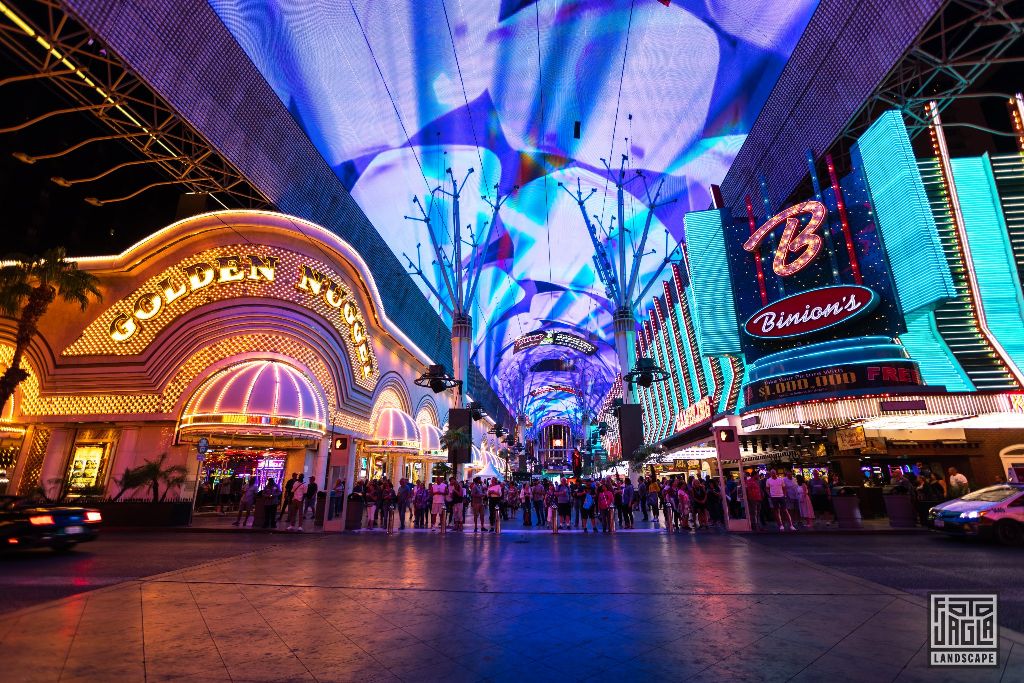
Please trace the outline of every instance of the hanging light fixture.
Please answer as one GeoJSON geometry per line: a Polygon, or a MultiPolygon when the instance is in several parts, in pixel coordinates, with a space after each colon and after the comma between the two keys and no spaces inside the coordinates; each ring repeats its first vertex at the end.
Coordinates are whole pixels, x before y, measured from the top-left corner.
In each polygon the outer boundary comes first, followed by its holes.
{"type": "Polygon", "coordinates": [[[421,387],[428,387],[435,393],[439,393],[447,389],[461,386],[462,382],[449,375],[443,365],[430,365],[425,373],[415,380],[414,384],[421,387]]]}
{"type": "Polygon", "coordinates": [[[647,389],[654,383],[666,381],[669,377],[669,373],[661,367],[657,366],[652,358],[638,358],[634,367],[628,374],[624,376],[624,381],[631,384],[636,384],[647,389]]]}

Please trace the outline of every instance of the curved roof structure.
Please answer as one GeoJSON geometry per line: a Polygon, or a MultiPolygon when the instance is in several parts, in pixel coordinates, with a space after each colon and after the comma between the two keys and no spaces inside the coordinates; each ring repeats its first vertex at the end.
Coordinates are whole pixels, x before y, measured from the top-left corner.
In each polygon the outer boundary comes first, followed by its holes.
{"type": "Polygon", "coordinates": [[[326,425],[326,405],[321,390],[303,372],[292,366],[276,360],[251,360],[234,365],[213,375],[204,382],[189,401],[180,421],[182,431],[202,431],[243,434],[294,435],[323,436],[326,425]]]}
{"type": "MultiPolygon", "coordinates": [[[[645,174],[626,188],[622,216],[628,249],[635,248],[647,215],[648,191],[665,182],[659,201],[675,200],[655,210],[638,274],[642,291],[683,238],[683,213],[710,206],[709,186],[722,180],[816,6],[816,0],[696,0],[665,5],[654,0],[486,0],[460,4],[450,0],[356,1],[338,6],[294,0],[211,0],[212,7],[395,253],[423,270],[422,291],[443,316],[447,295],[426,224],[403,219],[416,214],[413,197],[429,208],[435,237],[451,258],[452,202],[437,189],[451,190],[449,171],[460,181],[474,168],[462,191],[460,223],[487,240],[477,250],[463,249],[463,265],[483,264],[474,309],[473,360],[510,407],[514,403],[497,381],[514,358],[514,340],[537,331],[569,331],[597,345],[595,354],[558,350],[594,367],[597,391],[606,390],[619,370],[612,346],[612,306],[594,262],[594,240],[618,253],[616,192],[605,176],[605,162],[645,174]],[[558,186],[595,192],[585,207],[594,216],[595,234],[588,233],[576,201],[558,186]],[[492,222],[490,200],[519,186],[492,222]]],[[[546,392],[528,398],[526,412],[535,424],[567,410],[566,397],[546,392]]]]}
{"type": "Polygon", "coordinates": [[[430,424],[420,423],[418,425],[420,433],[420,450],[424,453],[440,451],[442,448],[440,440],[441,438],[441,431],[436,427],[430,424]]]}
{"type": "Polygon", "coordinates": [[[421,428],[409,414],[397,408],[384,408],[378,415],[373,430],[371,448],[378,449],[419,451],[421,442],[421,428]]]}

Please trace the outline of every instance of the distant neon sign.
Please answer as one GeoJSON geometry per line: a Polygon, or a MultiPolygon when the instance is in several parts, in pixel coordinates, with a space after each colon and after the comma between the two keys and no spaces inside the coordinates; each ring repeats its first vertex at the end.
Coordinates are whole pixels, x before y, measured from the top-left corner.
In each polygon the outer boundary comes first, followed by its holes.
{"type": "Polygon", "coordinates": [[[789,277],[799,272],[813,261],[821,251],[824,245],[823,237],[818,233],[827,215],[827,209],[822,202],[811,200],[794,205],[772,217],[753,232],[743,246],[746,251],[753,252],[757,250],[764,239],[772,230],[781,224],[786,223],[773,259],[773,271],[781,277],[789,277]],[[810,213],[810,218],[802,230],[799,216],[810,213]],[[794,260],[786,261],[793,254],[798,254],[794,260]]]}
{"type": "Polygon", "coordinates": [[[571,348],[587,355],[593,355],[597,350],[596,345],[581,337],[569,333],[545,331],[527,334],[515,340],[513,347],[513,354],[541,345],[556,345],[571,348]]]}

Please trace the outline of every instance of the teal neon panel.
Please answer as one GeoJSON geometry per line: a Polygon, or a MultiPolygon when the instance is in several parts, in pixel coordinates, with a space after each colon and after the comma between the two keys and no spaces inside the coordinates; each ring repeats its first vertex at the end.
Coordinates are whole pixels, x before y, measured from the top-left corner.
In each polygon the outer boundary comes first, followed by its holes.
{"type": "Polygon", "coordinates": [[[952,279],[911,144],[901,114],[896,111],[888,111],[881,115],[856,142],[870,190],[882,240],[887,252],[901,306],[905,315],[923,309],[931,309],[956,295],[952,279]]]}
{"type": "Polygon", "coordinates": [[[693,311],[699,349],[702,355],[741,354],[741,347],[724,238],[723,223],[732,220],[726,210],[708,210],[686,213],[684,220],[695,307],[693,311]]]}
{"type": "Polygon", "coordinates": [[[918,365],[923,379],[927,385],[945,386],[948,391],[974,391],[975,387],[936,328],[934,312],[925,310],[920,310],[905,316],[907,332],[898,338],[918,365]]]}
{"type": "Polygon", "coordinates": [[[985,156],[952,160],[952,173],[968,242],[970,259],[972,263],[988,328],[1014,364],[1019,368],[1024,368],[1024,302],[1022,298],[1020,281],[989,159],[985,156]]]}

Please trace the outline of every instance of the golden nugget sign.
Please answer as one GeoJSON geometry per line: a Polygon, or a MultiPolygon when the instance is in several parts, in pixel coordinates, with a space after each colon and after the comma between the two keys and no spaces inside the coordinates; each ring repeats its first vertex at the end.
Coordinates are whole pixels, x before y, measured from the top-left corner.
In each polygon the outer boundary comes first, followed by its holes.
{"type": "Polygon", "coordinates": [[[64,353],[71,355],[103,353],[112,340],[115,353],[138,353],[150,343],[157,332],[183,313],[203,304],[235,297],[266,297],[299,302],[325,316],[341,334],[349,353],[357,378],[368,381],[375,375],[375,364],[366,324],[351,290],[325,267],[308,265],[302,255],[293,252],[256,246],[250,254],[222,247],[190,258],[146,282],[130,297],[114,307],[95,324],[106,324],[107,344],[97,341],[92,327],[64,353]]]}
{"type": "Polygon", "coordinates": [[[219,257],[211,263],[201,262],[180,268],[178,274],[162,278],[154,290],[142,293],[135,301],[131,313],[119,313],[110,324],[110,337],[116,342],[123,342],[133,337],[143,324],[158,317],[172,303],[207,287],[244,281],[265,282],[274,280],[277,266],[277,259],[271,256],[265,257],[250,255],[243,257],[234,255],[219,257]]]}

